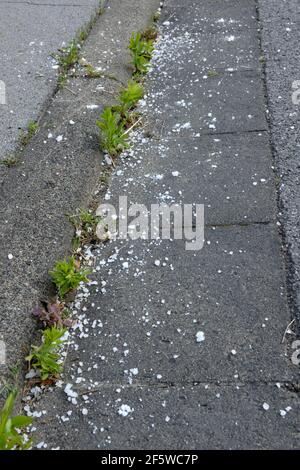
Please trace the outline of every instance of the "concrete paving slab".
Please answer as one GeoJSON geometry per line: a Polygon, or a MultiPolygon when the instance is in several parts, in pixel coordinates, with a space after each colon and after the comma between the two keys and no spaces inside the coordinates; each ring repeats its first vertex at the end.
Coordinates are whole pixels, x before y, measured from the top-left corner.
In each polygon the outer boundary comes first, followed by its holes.
{"type": "Polygon", "coordinates": [[[136,142],[133,151],[125,152],[121,158],[123,167],[113,174],[109,189],[110,203],[117,204],[119,195],[128,196],[128,203],[145,204],[150,211],[151,204],[165,203],[170,204],[205,204],[205,224],[263,223],[276,220],[275,186],[272,168],[273,162],[269,145],[269,136],[265,133],[247,133],[243,135],[221,135],[216,138],[212,136],[191,139],[185,138],[171,138],[136,142]]]}

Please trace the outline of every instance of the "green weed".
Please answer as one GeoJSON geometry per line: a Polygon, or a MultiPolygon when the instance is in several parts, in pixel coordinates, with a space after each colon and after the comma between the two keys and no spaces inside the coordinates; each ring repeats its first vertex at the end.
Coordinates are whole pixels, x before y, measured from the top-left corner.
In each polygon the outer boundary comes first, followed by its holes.
{"type": "Polygon", "coordinates": [[[78,34],[78,39],[79,37],[80,42],[84,42],[87,39],[88,35],[88,28],[84,28],[80,30],[78,34]]]}
{"type": "Polygon", "coordinates": [[[39,127],[38,123],[34,121],[30,121],[28,124],[26,132],[21,131],[21,138],[20,136],[21,144],[22,146],[26,146],[30,140],[37,132],[39,128],[39,127]]]}
{"type": "Polygon", "coordinates": [[[99,6],[97,11],[99,16],[100,16],[105,12],[104,1],[102,0],[99,1],[99,6]]]}
{"type": "Polygon", "coordinates": [[[149,62],[151,58],[154,48],[153,44],[153,40],[147,40],[143,39],[142,33],[138,32],[137,33],[133,33],[130,39],[129,48],[132,54],[132,63],[134,67],[134,73],[137,75],[141,75],[146,73],[148,69],[149,62]]]}
{"type": "Polygon", "coordinates": [[[5,377],[1,377],[0,380],[0,396],[5,398],[9,395],[8,394],[12,392],[16,389],[16,385],[18,380],[19,372],[20,372],[18,366],[14,365],[10,365],[12,366],[9,366],[9,375],[7,379],[5,377]]]}
{"type": "Polygon", "coordinates": [[[160,10],[157,10],[153,15],[152,20],[154,21],[152,22],[157,22],[160,18],[161,17],[161,13],[160,10]]]}
{"type": "Polygon", "coordinates": [[[33,420],[29,417],[20,415],[18,416],[12,416],[15,400],[17,395],[17,391],[13,390],[8,396],[2,409],[0,412],[0,450],[25,450],[30,448],[32,444],[31,440],[26,441],[24,437],[21,433],[22,429],[31,424],[33,420]]]}
{"type": "Polygon", "coordinates": [[[29,363],[29,365],[40,372],[41,380],[45,380],[49,378],[57,378],[62,371],[62,364],[58,362],[59,358],[58,350],[65,341],[61,339],[67,330],[66,328],[59,328],[55,326],[50,327],[52,328],[48,328],[43,331],[43,340],[41,346],[32,346],[30,353],[26,358],[29,363]]]}
{"type": "Polygon", "coordinates": [[[63,302],[57,300],[54,302],[44,302],[44,301],[33,310],[33,315],[37,317],[42,323],[44,327],[55,326],[59,328],[66,327],[71,327],[74,323],[70,316],[70,312],[63,302]]]}
{"type": "Polygon", "coordinates": [[[111,157],[115,157],[127,147],[128,149],[127,136],[124,132],[124,123],[120,119],[120,114],[114,110],[110,106],[104,109],[99,121],[98,119],[95,124],[99,127],[101,135],[100,137],[102,149],[107,151],[111,157]]]}
{"type": "Polygon", "coordinates": [[[60,297],[64,298],[67,293],[74,290],[79,286],[80,282],[88,282],[87,274],[90,272],[86,270],[80,270],[80,266],[78,262],[72,256],[66,259],[61,261],[57,261],[52,271],[50,271],[50,275],[52,279],[58,290],[60,297]]]}

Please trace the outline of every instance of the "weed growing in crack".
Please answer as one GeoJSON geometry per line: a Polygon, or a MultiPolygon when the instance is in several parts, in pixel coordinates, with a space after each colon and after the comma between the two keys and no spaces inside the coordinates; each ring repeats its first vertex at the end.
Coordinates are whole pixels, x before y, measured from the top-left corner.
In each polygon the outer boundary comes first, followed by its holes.
{"type": "Polygon", "coordinates": [[[27,130],[28,131],[24,132],[22,130],[20,138],[21,144],[22,146],[26,146],[30,140],[37,132],[39,128],[39,127],[38,123],[34,121],[31,121],[28,123],[27,130]]]}
{"type": "Polygon", "coordinates": [[[115,157],[125,149],[129,146],[127,142],[127,136],[124,132],[124,123],[120,119],[120,114],[111,107],[106,107],[100,117],[100,120],[96,120],[96,125],[99,127],[101,134],[100,138],[101,142],[101,148],[106,151],[111,157],[115,157]]]}
{"type": "Polygon", "coordinates": [[[27,440],[21,433],[22,430],[33,422],[32,418],[26,416],[20,415],[16,416],[12,416],[16,397],[17,397],[17,391],[15,388],[8,396],[3,407],[0,411],[0,450],[26,450],[30,448],[32,444],[31,440],[27,440]]]}
{"type": "Polygon", "coordinates": [[[14,166],[18,165],[19,161],[18,159],[14,157],[9,157],[11,158],[7,158],[1,161],[0,162],[0,163],[8,168],[14,167],[14,166]]]}
{"type": "Polygon", "coordinates": [[[131,52],[132,56],[132,63],[134,67],[134,75],[142,75],[147,73],[150,60],[154,49],[153,40],[143,39],[142,33],[138,32],[137,33],[133,33],[130,39],[129,48],[131,52]]]}
{"type": "Polygon", "coordinates": [[[84,210],[80,210],[77,214],[69,216],[70,221],[73,225],[75,229],[75,235],[72,242],[74,250],[77,250],[81,245],[94,243],[97,241],[96,230],[97,226],[101,219],[101,216],[96,216],[89,212],[84,210]]]}
{"type": "Polygon", "coordinates": [[[142,85],[130,79],[126,88],[122,89],[118,98],[118,104],[111,107],[105,108],[100,118],[96,123],[100,130],[101,134],[101,145],[102,149],[107,151],[111,157],[115,157],[126,148],[128,148],[126,126],[132,124],[136,116],[132,114],[132,109],[136,106],[137,102],[144,96],[144,89],[142,85]]]}
{"type": "Polygon", "coordinates": [[[65,341],[63,337],[67,330],[66,328],[59,328],[55,326],[50,327],[52,328],[48,328],[43,331],[43,340],[41,346],[32,346],[30,353],[25,359],[29,362],[29,366],[32,367],[39,372],[42,381],[52,378],[57,378],[62,371],[62,365],[59,361],[59,348],[63,345],[65,341]]]}
{"type": "Polygon", "coordinates": [[[77,63],[80,57],[80,44],[75,40],[74,40],[70,42],[70,43],[66,48],[62,49],[61,53],[62,54],[57,57],[58,63],[62,71],[65,75],[67,71],[73,66],[77,63]]]}
{"type": "MultiPolygon", "coordinates": [[[[100,0],[99,2],[99,6],[91,20],[83,27],[78,31],[75,38],[69,43],[67,47],[59,50],[59,54],[54,53],[52,55],[57,61],[60,69],[58,79],[58,88],[63,88],[68,78],[68,73],[71,68],[77,65],[80,61],[80,51],[83,44],[88,37],[91,30],[95,23],[98,16],[104,12],[104,2],[100,0]]],[[[98,75],[94,69],[92,71],[92,65],[91,68],[86,75],[92,78],[97,78],[102,75],[98,75]]]]}
{"type": "Polygon", "coordinates": [[[207,76],[210,78],[216,77],[219,76],[219,72],[218,72],[214,70],[210,70],[207,72],[207,76]]]}
{"type": "Polygon", "coordinates": [[[91,272],[87,270],[80,270],[80,263],[73,258],[75,257],[70,257],[63,260],[55,262],[54,270],[50,271],[50,275],[52,279],[58,290],[59,296],[63,299],[67,293],[75,290],[81,282],[88,282],[89,280],[86,276],[91,272]]]}
{"type": "Polygon", "coordinates": [[[33,314],[35,316],[41,321],[44,327],[55,326],[59,328],[68,327],[68,328],[72,326],[74,322],[70,317],[70,312],[63,302],[57,300],[54,302],[41,302],[41,305],[34,309],[33,314]]]}

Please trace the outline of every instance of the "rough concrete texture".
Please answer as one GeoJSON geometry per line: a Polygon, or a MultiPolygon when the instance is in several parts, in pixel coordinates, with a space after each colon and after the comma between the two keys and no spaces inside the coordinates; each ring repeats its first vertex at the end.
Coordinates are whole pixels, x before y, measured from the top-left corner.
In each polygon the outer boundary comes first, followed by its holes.
{"type": "Polygon", "coordinates": [[[73,309],[78,322],[71,334],[63,380],[53,389],[43,394],[38,388],[34,392],[40,399],[27,413],[35,411],[43,415],[36,423],[37,431],[35,435],[39,448],[83,449],[205,449],[275,449],[299,447],[299,424],[298,367],[291,363],[290,332],[284,333],[291,318],[287,298],[285,264],[276,222],[276,196],[269,133],[265,112],[264,90],[254,1],[215,0],[199,2],[186,0],[184,10],[180,1],[166,0],[151,71],[146,81],[147,95],[139,105],[144,117],[143,128],[133,133],[131,149],[123,153],[119,165],[114,172],[104,201],[116,206],[120,195],[128,195],[130,201],[145,204],[149,207],[149,202],[201,202],[208,206],[204,247],[199,251],[186,251],[185,240],[119,240],[84,249],[86,262],[93,270],[90,284],[79,290],[73,309]],[[220,76],[208,77],[208,71],[216,69],[218,56],[208,44],[216,44],[215,33],[224,46],[220,76]],[[240,68],[239,63],[246,64],[247,70],[240,68]]]}
{"type": "MultiPolygon", "coordinates": [[[[94,191],[99,185],[103,156],[100,151],[98,130],[96,126],[96,122],[104,106],[112,103],[112,97],[120,88],[120,84],[112,79],[78,79],[69,80],[67,87],[60,91],[52,100],[40,122],[40,129],[27,146],[23,154],[21,164],[12,168],[0,167],[1,193],[0,224],[0,242],[1,246],[0,259],[1,339],[5,340],[7,356],[7,367],[21,362],[28,350],[37,323],[32,316],[32,310],[39,300],[53,294],[48,273],[54,262],[69,253],[73,229],[68,219],[68,214],[73,214],[77,208],[86,207],[94,191]]],[[[146,1],[143,14],[138,17],[137,23],[132,19],[131,28],[135,30],[148,23],[157,5],[156,1],[146,1]]],[[[110,18],[110,28],[120,18],[116,13],[118,2],[110,2],[114,7],[99,18],[97,28],[103,32],[107,29],[106,17],[110,18]]],[[[115,43],[110,43],[110,53],[115,49],[119,52],[120,41],[124,56],[127,50],[129,34],[128,24],[124,24],[115,43]]],[[[2,379],[6,369],[1,365],[2,379]]]]}
{"type": "Polygon", "coordinates": [[[258,0],[263,53],[265,58],[266,82],[273,149],[280,179],[279,190],[279,197],[281,208],[280,220],[283,227],[287,252],[290,262],[289,278],[293,291],[296,312],[299,320],[300,316],[300,245],[299,236],[300,202],[299,188],[300,174],[299,157],[300,139],[299,135],[300,117],[299,108],[300,104],[299,95],[300,84],[299,35],[300,5],[297,0],[288,0],[284,2],[276,1],[258,0]]]}
{"type": "Polygon", "coordinates": [[[25,0],[15,1],[0,0],[1,27],[0,38],[0,80],[4,82],[6,89],[6,104],[0,104],[0,161],[15,151],[21,130],[26,128],[29,121],[38,119],[45,107],[45,103],[53,94],[56,87],[57,79],[56,61],[50,56],[75,38],[78,30],[89,22],[99,5],[99,0],[67,0],[62,2],[58,0],[52,1],[42,0],[37,2],[25,0]]]}

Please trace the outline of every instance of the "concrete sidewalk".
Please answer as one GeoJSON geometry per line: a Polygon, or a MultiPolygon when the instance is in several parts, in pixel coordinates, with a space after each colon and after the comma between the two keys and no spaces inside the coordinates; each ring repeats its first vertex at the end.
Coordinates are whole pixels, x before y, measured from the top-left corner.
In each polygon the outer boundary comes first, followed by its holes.
{"type": "Polygon", "coordinates": [[[57,84],[57,77],[56,62],[51,55],[74,39],[79,29],[89,22],[99,6],[99,0],[66,0],[62,2],[58,0],[41,0],[37,2],[32,0],[0,0],[0,16],[1,20],[0,37],[0,80],[5,83],[6,91],[6,104],[0,103],[0,161],[8,157],[15,151],[21,131],[26,129],[29,121],[37,120],[41,115],[53,94],[57,84]]]}
{"type": "Polygon", "coordinates": [[[274,449],[299,447],[299,401],[297,384],[298,368],[292,365],[289,335],[282,339],[291,317],[288,307],[285,266],[277,224],[276,195],[268,125],[265,114],[265,99],[257,27],[256,2],[248,0],[214,0],[199,2],[192,1],[166,0],[160,25],[160,38],[147,82],[148,94],[140,109],[149,123],[145,133],[138,131],[133,138],[133,149],[122,155],[120,164],[114,174],[105,200],[117,207],[119,195],[127,195],[130,202],[148,205],[155,202],[178,203],[203,203],[205,207],[205,245],[201,251],[185,251],[184,241],[143,240],[110,242],[85,253],[94,269],[91,285],[79,292],[74,310],[79,321],[68,354],[64,382],[41,397],[35,408],[45,414],[36,422],[39,447],[87,449],[274,449]],[[78,395],[74,401],[63,389],[68,382],[78,395]]]}

